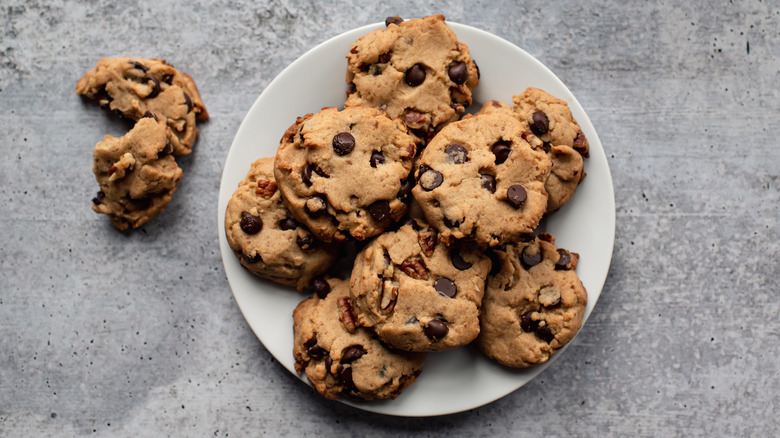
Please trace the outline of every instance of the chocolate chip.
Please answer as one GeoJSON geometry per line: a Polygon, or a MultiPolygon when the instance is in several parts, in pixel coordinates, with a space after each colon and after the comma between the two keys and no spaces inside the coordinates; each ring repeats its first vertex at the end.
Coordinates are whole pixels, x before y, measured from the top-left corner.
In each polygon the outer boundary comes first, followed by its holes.
{"type": "Polygon", "coordinates": [[[344,367],[340,373],[339,377],[342,384],[346,387],[350,388],[354,388],[354,383],[352,375],[352,367],[344,367]]]}
{"type": "Polygon", "coordinates": [[[323,195],[314,195],[309,197],[305,203],[304,208],[307,214],[313,218],[315,218],[319,216],[327,210],[327,201],[323,195]]]}
{"type": "Polygon", "coordinates": [[[403,201],[409,196],[415,183],[413,175],[409,175],[409,177],[401,181],[401,186],[397,195],[397,198],[403,201]]]}
{"type": "Polygon", "coordinates": [[[505,162],[510,154],[511,150],[511,142],[502,140],[495,143],[492,148],[492,153],[496,156],[495,164],[501,164],[505,162]]]}
{"type": "Polygon", "coordinates": [[[329,354],[327,357],[326,355],[324,362],[326,367],[326,371],[330,373],[331,371],[332,366],[333,362],[329,354]]]}
{"type": "Polygon", "coordinates": [[[455,249],[450,251],[450,256],[453,266],[459,270],[463,271],[468,269],[472,267],[472,263],[465,261],[457,250],[455,249]]]}
{"type": "Polygon", "coordinates": [[[559,255],[559,259],[555,264],[555,270],[567,270],[571,262],[571,255],[567,250],[563,249],[558,249],[557,251],[559,255]]]}
{"type": "Polygon", "coordinates": [[[143,118],[151,118],[155,120],[156,121],[158,121],[158,118],[151,112],[147,110],[148,111],[145,111],[142,117],[143,118]]]}
{"type": "Polygon", "coordinates": [[[536,311],[530,310],[520,315],[521,328],[526,332],[531,332],[535,330],[539,324],[538,321],[533,321],[532,316],[536,311]]]}
{"type": "Polygon", "coordinates": [[[549,121],[547,116],[544,112],[540,111],[535,111],[532,116],[532,122],[530,126],[533,133],[538,136],[542,136],[548,132],[549,125],[549,121]]]}
{"type": "Polygon", "coordinates": [[[296,229],[298,225],[297,221],[291,217],[288,217],[279,222],[279,228],[286,231],[287,230],[291,230],[296,229]]]}
{"type": "Polygon", "coordinates": [[[397,16],[390,16],[386,18],[385,23],[387,27],[391,24],[400,25],[400,23],[404,21],[402,18],[396,15],[397,16]]]}
{"type": "Polygon", "coordinates": [[[152,83],[151,85],[152,89],[148,95],[145,97],[149,98],[153,98],[157,96],[159,94],[160,90],[160,86],[159,81],[155,78],[151,76],[145,76],[142,80],[142,82],[147,83],[151,81],[152,83]]]}
{"type": "Polygon", "coordinates": [[[354,149],[355,143],[355,139],[351,133],[347,132],[343,132],[336,134],[333,138],[332,143],[334,150],[337,154],[342,156],[350,153],[354,149]]]}
{"type": "Polygon", "coordinates": [[[158,153],[158,159],[172,154],[173,152],[173,148],[169,140],[167,139],[166,138],[166,143],[163,149],[159,152],[158,153]]]}
{"type": "Polygon", "coordinates": [[[94,205],[98,205],[102,204],[102,203],[105,198],[105,193],[102,191],[98,191],[96,195],[92,200],[92,201],[94,205]]]}
{"type": "Polygon", "coordinates": [[[389,217],[391,209],[390,210],[389,202],[385,200],[380,200],[371,204],[368,208],[368,210],[373,219],[379,222],[389,217]]]}
{"type": "Polygon", "coordinates": [[[542,260],[542,253],[540,248],[535,255],[530,255],[528,252],[529,247],[525,247],[521,254],[520,260],[523,267],[527,270],[534,266],[538,265],[542,260]]]}
{"type": "Polygon", "coordinates": [[[444,225],[448,227],[449,228],[459,228],[460,222],[461,221],[456,221],[452,220],[445,216],[443,218],[444,225]]]}
{"type": "Polygon", "coordinates": [[[405,83],[410,86],[414,87],[418,86],[423,83],[426,77],[426,71],[424,66],[420,64],[416,64],[406,71],[405,78],[405,83]]]}
{"type": "Polygon", "coordinates": [[[242,257],[247,263],[252,264],[257,263],[262,261],[260,254],[255,254],[255,256],[251,257],[247,255],[242,253],[242,257]]]}
{"type": "Polygon", "coordinates": [[[526,199],[527,197],[527,193],[524,187],[520,184],[516,184],[511,186],[507,190],[507,201],[510,205],[516,209],[520,208],[526,199]]]}
{"type": "Polygon", "coordinates": [[[372,76],[377,76],[381,75],[383,70],[381,66],[377,64],[372,64],[369,70],[372,76]]]}
{"type": "Polygon", "coordinates": [[[392,56],[392,51],[389,51],[384,53],[379,56],[379,62],[381,63],[385,63],[389,62],[392,56]]]}
{"type": "Polygon", "coordinates": [[[442,277],[437,279],[434,283],[434,287],[436,291],[442,295],[447,297],[452,298],[456,295],[457,291],[457,287],[453,281],[444,277],[442,277]]]}
{"type": "Polygon", "coordinates": [[[551,331],[550,327],[547,325],[545,320],[545,325],[539,324],[535,331],[536,336],[548,343],[554,340],[554,336],[551,331]]]}
{"type": "Polygon", "coordinates": [[[187,113],[191,112],[193,108],[193,105],[190,97],[185,93],[183,93],[184,99],[185,99],[185,103],[187,106],[187,113]]]}
{"type": "Polygon", "coordinates": [[[312,345],[307,351],[310,357],[317,359],[321,358],[326,355],[326,351],[316,344],[312,345]]]}
{"type": "Polygon", "coordinates": [[[169,85],[172,85],[173,77],[173,75],[171,74],[163,74],[161,79],[162,81],[163,82],[169,85]]]}
{"type": "Polygon", "coordinates": [[[316,241],[313,236],[309,235],[306,235],[302,236],[298,236],[296,240],[297,245],[301,248],[301,249],[306,250],[313,248],[316,242],[316,241]]]}
{"type": "Polygon", "coordinates": [[[251,235],[256,234],[261,230],[263,225],[262,220],[260,217],[254,215],[244,210],[241,214],[240,222],[240,226],[243,231],[247,234],[251,235]]]}
{"type": "Polygon", "coordinates": [[[314,173],[326,178],[330,176],[320,169],[316,164],[309,163],[301,169],[301,176],[302,180],[307,187],[312,185],[311,177],[313,172],[314,173]]]}
{"type": "Polygon", "coordinates": [[[435,319],[428,322],[428,325],[424,327],[424,332],[426,336],[435,341],[441,339],[446,336],[449,330],[447,325],[443,322],[439,320],[435,319]]]}
{"type": "Polygon", "coordinates": [[[466,64],[462,62],[458,62],[450,65],[448,69],[448,75],[453,82],[459,85],[463,84],[467,81],[468,77],[468,70],[466,64]]]}
{"type": "Polygon", "coordinates": [[[360,346],[351,346],[346,349],[342,354],[341,363],[350,363],[358,359],[363,356],[367,352],[360,346]]]}
{"type": "Polygon", "coordinates": [[[325,279],[321,277],[316,277],[311,281],[311,286],[314,292],[319,298],[324,299],[328,294],[331,290],[331,287],[325,279]]]}
{"type": "Polygon", "coordinates": [[[385,157],[382,153],[378,151],[374,151],[371,156],[370,159],[370,164],[372,168],[376,168],[378,164],[383,164],[387,161],[385,157]]]}
{"type": "Polygon", "coordinates": [[[496,180],[494,176],[487,174],[481,174],[481,178],[482,188],[483,188],[491,193],[495,193],[496,189],[496,180]]]}
{"type": "Polygon", "coordinates": [[[130,61],[129,63],[135,68],[143,71],[144,73],[148,71],[149,69],[150,68],[146,66],[140,62],[136,61],[130,61]]]}
{"type": "Polygon", "coordinates": [[[440,186],[443,181],[443,177],[441,173],[421,164],[420,169],[419,183],[425,191],[430,191],[440,186]]]}
{"type": "Polygon", "coordinates": [[[468,161],[468,153],[464,146],[457,144],[451,144],[445,148],[445,153],[450,160],[455,164],[461,164],[468,161]]]}

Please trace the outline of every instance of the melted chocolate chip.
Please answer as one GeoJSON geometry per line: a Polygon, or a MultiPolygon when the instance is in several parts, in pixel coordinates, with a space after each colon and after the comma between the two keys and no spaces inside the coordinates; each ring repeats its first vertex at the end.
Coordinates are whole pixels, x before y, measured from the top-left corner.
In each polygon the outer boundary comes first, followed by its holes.
{"type": "Polygon", "coordinates": [[[414,87],[418,86],[423,83],[426,77],[426,71],[424,66],[420,64],[416,64],[406,71],[405,78],[405,83],[410,86],[414,87]]]}
{"type": "Polygon", "coordinates": [[[468,269],[472,267],[472,263],[465,261],[457,250],[455,249],[450,251],[450,256],[453,266],[459,270],[463,271],[468,269]]]}
{"type": "Polygon", "coordinates": [[[163,74],[161,78],[161,81],[169,85],[172,85],[173,77],[173,75],[171,74],[163,74]]]}
{"type": "Polygon", "coordinates": [[[355,138],[351,133],[347,132],[343,132],[336,134],[333,138],[332,143],[334,151],[339,155],[343,156],[349,154],[354,149],[355,145],[355,138]]]}
{"type": "Polygon", "coordinates": [[[94,205],[98,205],[102,204],[102,203],[105,198],[105,193],[102,191],[98,191],[96,195],[92,200],[92,201],[94,205]]]}
{"type": "Polygon", "coordinates": [[[368,210],[373,219],[379,222],[389,217],[391,210],[388,201],[384,200],[380,200],[371,204],[368,208],[368,210]]]}
{"type": "Polygon", "coordinates": [[[316,164],[309,163],[301,169],[301,177],[303,181],[306,186],[311,186],[312,184],[311,178],[313,172],[320,176],[327,178],[330,176],[319,168],[316,164]]]}
{"type": "Polygon", "coordinates": [[[440,186],[443,181],[443,177],[441,173],[426,166],[421,165],[419,175],[419,182],[423,189],[427,191],[430,191],[440,186]]]}
{"type": "Polygon", "coordinates": [[[450,65],[448,69],[448,75],[453,82],[459,85],[463,84],[467,81],[468,77],[468,70],[466,64],[462,62],[458,62],[450,65]]]}
{"type": "Polygon", "coordinates": [[[319,359],[325,356],[326,352],[325,350],[315,343],[315,344],[310,347],[307,351],[310,357],[314,358],[315,359],[319,359]]]}
{"type": "Polygon", "coordinates": [[[548,131],[549,125],[549,121],[547,116],[544,112],[540,111],[535,111],[532,116],[532,122],[530,126],[531,130],[535,135],[540,136],[545,135],[548,131]]]}
{"type": "Polygon", "coordinates": [[[546,324],[542,325],[541,324],[537,326],[535,332],[536,336],[548,343],[554,340],[554,336],[551,331],[550,327],[546,324]]]}
{"type": "Polygon", "coordinates": [[[528,248],[530,247],[525,247],[521,254],[520,260],[523,267],[527,270],[534,266],[538,265],[542,260],[542,253],[539,249],[536,254],[532,255],[528,254],[528,248]]]}
{"type": "Polygon", "coordinates": [[[509,156],[511,151],[511,142],[502,140],[495,143],[492,148],[492,153],[496,156],[495,164],[501,164],[505,162],[509,156]]]}
{"type": "Polygon", "coordinates": [[[156,121],[158,121],[158,118],[151,112],[147,110],[148,111],[145,111],[142,117],[143,118],[151,118],[155,120],[156,121]]]}
{"type": "Polygon", "coordinates": [[[184,99],[185,99],[185,103],[187,106],[187,113],[191,112],[193,108],[193,105],[190,97],[185,93],[183,93],[184,99]]]}
{"type": "Polygon", "coordinates": [[[428,325],[424,327],[424,332],[426,336],[435,341],[441,339],[446,336],[449,330],[448,326],[444,322],[435,319],[428,322],[428,325]]]}
{"type": "Polygon", "coordinates": [[[506,199],[509,204],[516,209],[520,208],[523,204],[527,197],[527,193],[524,187],[520,184],[516,184],[511,186],[507,189],[507,197],[506,199]]]}
{"type": "Polygon", "coordinates": [[[316,277],[311,281],[311,286],[314,292],[319,298],[323,299],[327,296],[331,289],[328,283],[324,278],[320,277],[316,277]]]}
{"type": "Polygon", "coordinates": [[[291,217],[288,217],[279,222],[279,228],[286,231],[287,230],[292,230],[296,229],[298,225],[297,221],[291,217]]]}
{"type": "Polygon", "coordinates": [[[303,236],[298,236],[296,240],[297,245],[302,249],[305,250],[313,248],[314,245],[316,241],[315,240],[313,236],[308,234],[303,236]]]}
{"type": "Polygon", "coordinates": [[[379,56],[379,62],[381,63],[385,63],[389,62],[392,56],[392,51],[389,51],[384,53],[379,56]]]}
{"type": "Polygon", "coordinates": [[[571,262],[571,255],[567,250],[563,249],[558,249],[557,251],[559,255],[559,260],[555,264],[555,270],[566,270],[571,262]]]}
{"type": "Polygon", "coordinates": [[[446,147],[445,152],[449,160],[450,160],[455,164],[461,164],[468,161],[468,153],[464,146],[457,144],[452,144],[446,147]]]}
{"type": "Polygon", "coordinates": [[[370,164],[372,168],[376,168],[378,164],[383,164],[387,161],[385,157],[382,153],[378,151],[374,151],[371,156],[370,159],[370,164]]]}
{"type": "Polygon", "coordinates": [[[255,256],[251,257],[247,255],[242,253],[242,257],[247,263],[252,264],[257,263],[262,261],[260,254],[255,254],[255,256]]]}
{"type": "Polygon", "coordinates": [[[535,330],[539,324],[538,321],[533,321],[532,316],[536,311],[530,310],[520,315],[521,328],[526,332],[531,332],[535,330]]]}
{"type": "Polygon", "coordinates": [[[169,140],[167,139],[166,138],[166,143],[163,149],[159,152],[158,153],[158,159],[172,154],[173,152],[173,148],[169,140]]]}
{"type": "Polygon", "coordinates": [[[350,363],[358,359],[363,356],[367,352],[360,346],[351,346],[346,349],[342,354],[341,363],[350,363]]]}
{"type": "Polygon", "coordinates": [[[454,221],[445,216],[444,215],[443,220],[444,225],[448,227],[449,228],[458,228],[460,224],[460,221],[454,221]]]}
{"type": "Polygon", "coordinates": [[[319,216],[327,210],[327,202],[326,198],[322,195],[313,195],[305,202],[304,209],[308,215],[314,218],[319,216]]]}
{"type": "Polygon", "coordinates": [[[253,215],[246,211],[242,211],[240,219],[240,226],[243,231],[247,234],[251,235],[256,234],[261,230],[263,225],[262,220],[260,217],[253,215]]]}
{"type": "Polygon", "coordinates": [[[409,177],[401,181],[401,186],[397,195],[397,198],[403,201],[405,201],[409,196],[415,183],[413,175],[409,175],[409,177]]]}
{"type": "Polygon", "coordinates": [[[491,193],[495,193],[496,189],[496,181],[495,177],[489,174],[481,174],[481,178],[482,188],[483,188],[491,193]]]}
{"type": "Polygon", "coordinates": [[[146,66],[140,62],[136,61],[130,61],[129,63],[135,68],[141,70],[145,73],[149,70],[149,67],[146,66]]]}
{"type": "Polygon", "coordinates": [[[391,24],[400,25],[400,23],[404,21],[402,18],[396,15],[397,16],[390,16],[386,18],[385,23],[387,27],[391,24]]]}
{"type": "Polygon", "coordinates": [[[444,277],[442,277],[437,279],[434,283],[434,287],[437,292],[442,295],[447,297],[452,298],[456,295],[457,291],[457,287],[453,281],[444,277]]]}
{"type": "Polygon", "coordinates": [[[152,89],[148,95],[147,94],[147,98],[153,98],[157,96],[161,90],[160,87],[159,81],[155,78],[151,76],[145,76],[142,80],[142,82],[147,83],[151,82],[151,85],[152,89]]]}
{"type": "Polygon", "coordinates": [[[344,367],[339,375],[340,381],[345,387],[350,388],[354,388],[354,383],[352,375],[352,367],[344,367]]]}

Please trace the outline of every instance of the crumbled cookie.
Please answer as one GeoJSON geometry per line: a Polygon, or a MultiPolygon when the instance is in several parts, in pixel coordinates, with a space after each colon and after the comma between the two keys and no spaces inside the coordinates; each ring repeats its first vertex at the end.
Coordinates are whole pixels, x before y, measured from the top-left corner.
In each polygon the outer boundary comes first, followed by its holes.
{"type": "Polygon", "coordinates": [[[493,250],[496,264],[494,271],[488,278],[481,314],[481,331],[477,343],[485,354],[503,364],[512,367],[527,367],[546,362],[559,349],[568,343],[580,329],[587,301],[587,293],[575,271],[579,258],[578,254],[554,247],[552,236],[544,233],[532,241],[523,243],[511,243],[493,250]]]}
{"type": "Polygon", "coordinates": [[[551,162],[541,147],[528,144],[526,127],[507,109],[503,111],[490,110],[450,124],[440,131],[421,153],[415,177],[418,183],[412,190],[414,198],[420,205],[429,223],[438,229],[443,240],[462,239],[473,239],[479,244],[492,246],[523,238],[537,227],[546,209],[548,196],[543,186],[550,173],[551,162]]]}
{"type": "Polygon", "coordinates": [[[194,81],[190,75],[180,72],[163,60],[120,57],[101,59],[93,70],[86,73],[76,84],[76,93],[96,100],[103,106],[115,111],[125,117],[136,121],[144,117],[151,115],[161,121],[168,127],[167,134],[175,155],[185,155],[190,153],[199,133],[196,127],[196,122],[205,122],[209,117],[194,81]]]}
{"type": "Polygon", "coordinates": [[[479,315],[486,276],[490,268],[490,260],[478,248],[464,243],[447,247],[437,236],[437,231],[422,220],[411,218],[396,231],[384,233],[371,242],[356,258],[351,278],[350,291],[360,325],[373,328],[381,340],[396,348],[408,351],[439,351],[467,344],[479,335],[479,315]]]}
{"type": "Polygon", "coordinates": [[[527,88],[524,92],[513,97],[514,109],[520,120],[527,125],[529,130],[538,139],[533,141],[540,142],[553,163],[552,171],[545,185],[549,196],[547,212],[553,212],[569,201],[585,174],[583,170],[583,157],[588,158],[588,142],[580,127],[575,120],[566,102],[536,88],[527,88]]]}
{"type": "Polygon", "coordinates": [[[347,56],[348,61],[347,82],[350,86],[345,106],[364,106],[382,109],[394,118],[401,118],[406,124],[423,142],[427,142],[434,133],[448,123],[457,120],[472,102],[472,89],[479,83],[479,72],[469,53],[467,45],[458,41],[456,36],[446,24],[442,14],[404,21],[397,17],[388,17],[386,29],[379,29],[368,34],[353,43],[347,56]]]}
{"type": "Polygon", "coordinates": [[[378,341],[370,330],[355,325],[350,302],[348,281],[330,278],[325,280],[328,291],[321,297],[316,295],[301,302],[293,312],[294,328],[294,341],[293,352],[297,373],[305,372],[309,381],[318,392],[328,399],[335,399],[343,395],[365,400],[397,398],[403,390],[413,383],[422,371],[425,354],[391,350],[378,341]]]}
{"type": "Polygon", "coordinates": [[[400,121],[391,119],[384,112],[371,108],[354,107],[341,110],[327,107],[318,113],[300,118],[285,133],[280,143],[275,162],[275,177],[288,207],[297,220],[303,223],[320,239],[326,242],[343,241],[351,237],[360,240],[377,235],[405,214],[407,205],[403,202],[409,195],[412,186],[409,178],[416,149],[414,139],[400,121]]]}
{"type": "Polygon", "coordinates": [[[311,285],[312,280],[317,276],[324,273],[335,261],[337,249],[334,245],[318,241],[305,226],[294,219],[284,204],[273,175],[274,158],[260,158],[253,163],[244,180],[239,185],[227,205],[225,216],[225,230],[228,243],[244,267],[258,276],[283,284],[293,286],[300,290],[311,285]]]}
{"type": "Polygon", "coordinates": [[[93,171],[101,189],[93,200],[93,210],[108,215],[113,225],[119,229],[137,228],[160,215],[166,207],[182,178],[182,172],[171,155],[173,149],[166,137],[165,126],[151,118],[142,118],[125,136],[118,138],[108,135],[96,145],[93,155],[93,171]]]}

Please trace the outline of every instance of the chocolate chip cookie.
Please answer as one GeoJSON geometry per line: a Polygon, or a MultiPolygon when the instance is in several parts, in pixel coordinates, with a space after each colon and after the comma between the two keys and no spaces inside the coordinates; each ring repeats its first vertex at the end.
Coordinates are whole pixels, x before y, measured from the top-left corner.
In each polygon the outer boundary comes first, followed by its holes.
{"type": "Polygon", "coordinates": [[[182,178],[182,172],[171,155],[172,147],[167,139],[165,126],[151,118],[143,118],[124,136],[119,138],[108,135],[96,145],[93,155],[93,171],[101,188],[93,200],[93,211],[108,215],[113,225],[121,230],[139,227],[161,214],[170,201],[182,178]]]}
{"type": "Polygon", "coordinates": [[[416,172],[417,185],[412,190],[414,198],[420,205],[429,223],[438,229],[443,240],[462,239],[473,239],[479,244],[494,246],[501,243],[521,239],[536,228],[546,209],[547,196],[544,185],[550,173],[551,161],[543,150],[528,143],[525,127],[509,109],[485,111],[450,124],[440,131],[422,152],[416,172]]]}
{"type": "Polygon", "coordinates": [[[569,342],[580,329],[587,301],[587,293],[575,271],[579,258],[578,254],[554,247],[554,239],[548,234],[543,233],[531,242],[508,244],[493,250],[497,264],[494,274],[489,275],[483,302],[481,318],[481,331],[477,343],[485,354],[503,364],[512,367],[528,367],[545,362],[559,349],[569,342]]]}
{"type": "Polygon", "coordinates": [[[479,83],[479,72],[469,53],[467,45],[458,41],[456,36],[446,24],[444,16],[434,15],[418,19],[404,21],[397,17],[387,18],[387,29],[379,29],[364,36],[352,44],[348,56],[347,82],[349,89],[345,106],[366,106],[385,110],[392,118],[401,118],[424,143],[439,129],[448,123],[457,120],[472,102],[472,89],[479,83]]]}
{"type": "Polygon", "coordinates": [[[528,88],[522,93],[513,97],[514,110],[522,122],[527,124],[528,128],[537,139],[528,141],[540,143],[553,162],[552,171],[545,185],[549,196],[547,211],[552,212],[564,205],[572,196],[585,175],[583,168],[583,157],[588,158],[588,142],[580,127],[575,120],[566,102],[536,88],[528,88]]]}
{"type": "Polygon", "coordinates": [[[361,240],[377,235],[405,214],[407,205],[403,202],[412,190],[409,178],[416,149],[415,141],[401,122],[376,109],[357,107],[340,110],[328,107],[318,113],[300,118],[285,132],[278,149],[275,164],[275,177],[286,203],[296,219],[304,224],[322,241],[345,241],[350,237],[361,240]]]}
{"type": "Polygon", "coordinates": [[[356,258],[351,278],[350,289],[360,325],[371,327],[382,340],[393,347],[408,351],[439,351],[467,344],[479,334],[479,314],[486,276],[490,268],[490,259],[474,246],[459,243],[447,248],[439,238],[437,230],[421,220],[409,219],[397,231],[385,233],[373,240],[356,258]]]}
{"type": "Polygon", "coordinates": [[[334,263],[337,251],[334,245],[324,243],[317,240],[304,225],[295,220],[284,205],[273,175],[273,166],[274,158],[261,158],[253,163],[245,179],[241,182],[228,203],[225,215],[225,229],[227,240],[242,265],[251,272],[261,277],[302,290],[309,285],[315,277],[323,273],[334,263]]]}
{"type": "Polygon", "coordinates": [[[78,82],[76,88],[76,93],[96,100],[103,106],[115,111],[123,116],[136,121],[151,114],[168,127],[167,133],[175,155],[185,155],[190,153],[199,133],[196,127],[196,122],[205,122],[209,117],[194,81],[190,75],[180,72],[163,60],[120,57],[101,59],[93,70],[86,73],[78,82]]]}
{"type": "Polygon", "coordinates": [[[301,302],[294,311],[294,343],[293,352],[297,373],[305,373],[309,381],[318,392],[329,399],[337,399],[341,394],[364,400],[383,399],[395,399],[401,392],[415,381],[422,371],[425,354],[396,351],[386,348],[368,329],[357,326],[351,308],[348,281],[330,278],[326,280],[329,291],[322,299],[316,295],[301,302]]]}

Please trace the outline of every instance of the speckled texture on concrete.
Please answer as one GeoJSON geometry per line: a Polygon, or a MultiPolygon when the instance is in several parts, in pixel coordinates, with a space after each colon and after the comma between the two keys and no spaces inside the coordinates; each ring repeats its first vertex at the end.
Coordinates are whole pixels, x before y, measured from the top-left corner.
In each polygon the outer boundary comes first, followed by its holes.
{"type": "Polygon", "coordinates": [[[538,2],[480,1],[476,6],[446,2],[346,2],[324,5],[299,1],[185,1],[95,2],[0,0],[0,323],[0,436],[320,436],[367,435],[383,437],[453,434],[460,436],[776,436],[780,427],[780,291],[778,287],[780,171],[780,4],[768,1],[625,2],[620,0],[538,2]],[[424,419],[401,419],[370,414],[317,397],[272,358],[249,329],[232,298],[218,251],[217,198],[222,165],[238,125],[258,94],[286,65],[313,46],[343,31],[396,14],[411,17],[441,12],[452,20],[487,30],[521,46],[552,69],[578,97],[601,137],[612,170],[617,208],[616,244],[610,274],[591,319],[564,356],[528,385],[493,404],[456,415],[424,419]],[[193,154],[180,160],[184,181],[164,215],[135,233],[119,233],[89,207],[97,187],[90,169],[92,148],[105,134],[122,135],[127,125],[74,94],[75,81],[102,56],[163,57],[195,77],[211,115],[193,154]]]}

